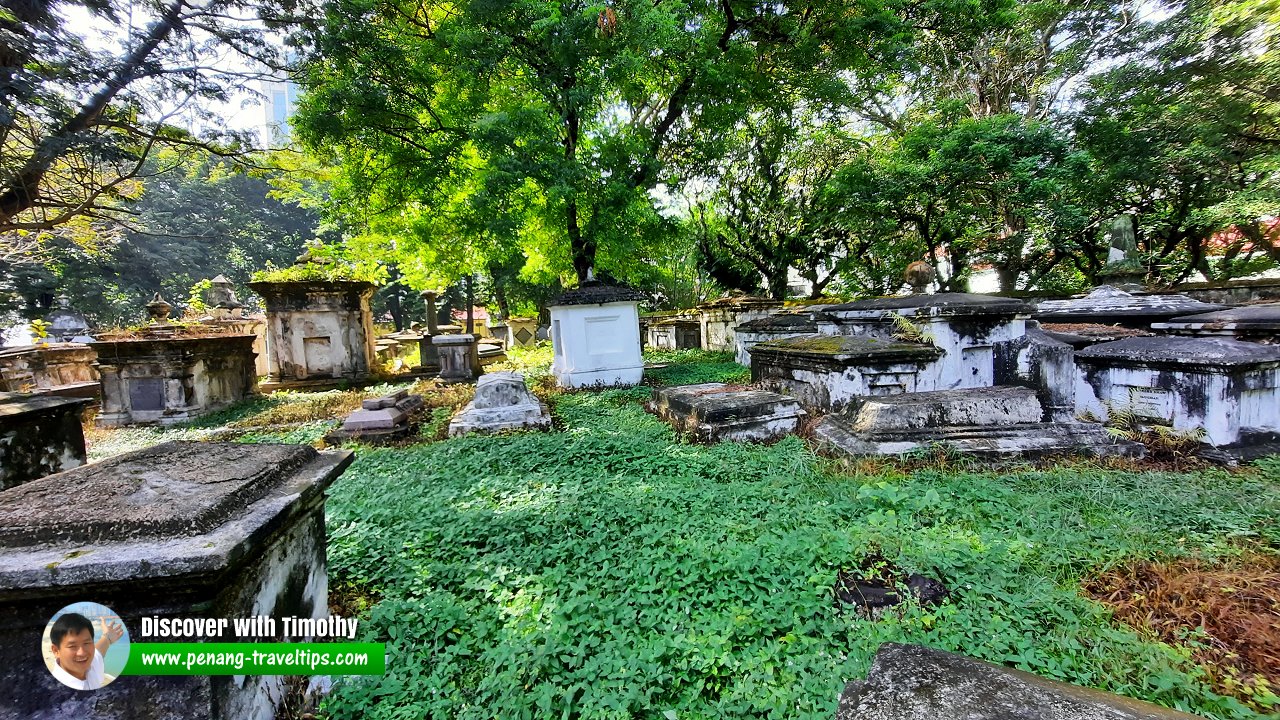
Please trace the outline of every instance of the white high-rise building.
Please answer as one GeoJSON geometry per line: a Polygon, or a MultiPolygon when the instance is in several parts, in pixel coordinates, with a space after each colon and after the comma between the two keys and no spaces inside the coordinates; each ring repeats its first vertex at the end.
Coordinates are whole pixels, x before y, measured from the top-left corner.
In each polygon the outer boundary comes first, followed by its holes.
{"type": "Polygon", "coordinates": [[[268,144],[277,146],[287,144],[290,140],[291,134],[289,119],[294,113],[299,91],[298,87],[295,83],[285,80],[271,80],[262,82],[262,90],[266,98],[265,107],[265,121],[268,135],[266,139],[268,144]]]}

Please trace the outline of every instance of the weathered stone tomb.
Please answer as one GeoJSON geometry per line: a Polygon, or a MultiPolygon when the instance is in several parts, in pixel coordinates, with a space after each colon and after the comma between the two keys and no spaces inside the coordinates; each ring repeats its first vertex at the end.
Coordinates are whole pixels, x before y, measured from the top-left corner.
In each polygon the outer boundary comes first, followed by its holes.
{"type": "Polygon", "coordinates": [[[1102,285],[1082,297],[1063,300],[1044,300],[1037,303],[1033,317],[1044,323],[1086,323],[1115,324],[1142,329],[1149,327],[1154,322],[1160,322],[1175,317],[1225,309],[1225,306],[1200,302],[1182,294],[1152,294],[1126,291],[1107,285],[1102,285]]]}
{"type": "Polygon", "coordinates": [[[774,440],[796,431],[806,413],[795,399],[774,393],[751,389],[736,388],[721,382],[654,389],[650,409],[680,432],[686,432],[703,441],[729,440],[743,442],[757,442],[774,440]]]}
{"type": "MultiPolygon", "coordinates": [[[[0,720],[136,720],[272,720],[284,698],[283,676],[212,677],[136,676],[91,692],[74,691],[51,677],[35,644],[50,617],[71,599],[91,599],[118,612],[134,641],[149,641],[141,633],[140,618],[327,617],[324,491],[353,460],[349,451],[319,452],[306,446],[199,443],[168,443],[40,479],[0,493],[0,664],[8,679],[0,688],[0,720]]],[[[225,637],[149,639],[153,641],[237,641],[229,631],[225,637]]]]}
{"type": "Polygon", "coordinates": [[[91,401],[87,399],[0,393],[0,490],[82,465],[86,462],[86,449],[82,426],[82,415],[85,408],[91,401]]]}
{"type": "Polygon", "coordinates": [[[450,437],[474,432],[489,433],[502,431],[527,429],[544,430],[552,427],[552,419],[547,406],[536,398],[528,388],[521,374],[513,372],[496,372],[481,376],[477,381],[475,397],[450,421],[449,432],[450,437]]]}
{"type": "Polygon", "coordinates": [[[361,408],[345,418],[341,427],[325,435],[325,441],[331,445],[353,440],[373,444],[385,444],[411,436],[416,429],[416,414],[425,406],[421,395],[410,395],[407,389],[402,389],[385,396],[363,400],[361,408]]]}
{"type": "Polygon", "coordinates": [[[263,298],[267,310],[268,378],[263,390],[330,386],[341,380],[358,381],[369,379],[374,365],[375,344],[370,303],[374,289],[373,283],[354,281],[311,281],[307,282],[255,282],[248,285],[263,298]]]}
{"type": "Polygon", "coordinates": [[[1142,337],[1095,345],[1075,353],[1078,370],[1077,410],[1106,420],[1111,409],[1124,409],[1142,421],[1186,433],[1203,427],[1205,444],[1220,448],[1242,447],[1273,442],[1280,437],[1280,347],[1214,337],[1142,337]]]}
{"type": "Polygon", "coordinates": [[[98,398],[100,391],[100,379],[96,365],[97,355],[90,346],[80,343],[55,343],[0,349],[0,392],[24,392],[71,397],[98,398]]]}
{"type": "Polygon", "coordinates": [[[1264,303],[1193,315],[1174,318],[1164,322],[1151,324],[1152,329],[1168,334],[1209,337],[1224,337],[1272,345],[1280,345],[1280,303],[1264,303]]]}

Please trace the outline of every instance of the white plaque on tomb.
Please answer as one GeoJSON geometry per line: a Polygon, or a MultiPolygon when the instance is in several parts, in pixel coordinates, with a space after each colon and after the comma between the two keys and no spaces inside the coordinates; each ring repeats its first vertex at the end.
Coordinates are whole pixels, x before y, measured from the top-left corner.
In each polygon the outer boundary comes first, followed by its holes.
{"type": "Polygon", "coordinates": [[[1173,420],[1173,395],[1170,391],[1152,388],[1129,387],[1129,409],[1135,416],[1148,419],[1159,420],[1168,422],[1173,420]]]}

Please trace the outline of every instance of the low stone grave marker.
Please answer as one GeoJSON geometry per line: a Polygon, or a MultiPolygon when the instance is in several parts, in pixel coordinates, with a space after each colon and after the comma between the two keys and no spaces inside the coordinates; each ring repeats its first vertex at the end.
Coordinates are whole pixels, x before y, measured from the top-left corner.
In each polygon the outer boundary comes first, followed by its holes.
{"type": "Polygon", "coordinates": [[[654,389],[650,409],[660,417],[671,423],[677,431],[690,433],[700,440],[767,441],[776,439],[796,431],[806,414],[796,399],[775,393],[752,389],[741,389],[721,383],[702,384],[654,389]]]}

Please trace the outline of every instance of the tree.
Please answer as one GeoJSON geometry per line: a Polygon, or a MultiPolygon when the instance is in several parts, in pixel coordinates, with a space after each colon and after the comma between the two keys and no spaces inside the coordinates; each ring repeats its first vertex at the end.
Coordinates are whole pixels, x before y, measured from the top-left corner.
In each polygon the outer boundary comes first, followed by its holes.
{"type": "Polygon", "coordinates": [[[7,41],[0,44],[0,258],[34,260],[31,252],[54,229],[85,218],[119,223],[135,217],[127,205],[140,194],[140,178],[165,169],[147,161],[163,148],[235,155],[244,136],[222,129],[206,103],[227,101],[233,88],[260,74],[256,71],[228,69],[216,57],[229,49],[242,64],[272,61],[273,53],[255,19],[245,13],[257,5],[246,0],[148,0],[33,0],[7,3],[0,10],[0,31],[7,41]],[[91,43],[67,27],[62,9],[86,12],[107,42],[91,43]],[[176,126],[179,117],[205,128],[199,134],[176,126]]]}
{"type": "MultiPolygon", "coordinates": [[[[304,78],[309,89],[296,121],[297,136],[316,150],[336,154],[362,195],[379,199],[365,208],[368,215],[464,210],[461,215],[499,221],[513,237],[491,232],[475,245],[514,242],[537,264],[554,268],[567,261],[580,282],[600,268],[614,274],[673,228],[655,212],[650,191],[666,179],[674,157],[712,158],[723,129],[732,128],[750,106],[776,94],[793,95],[828,90],[838,72],[866,65],[868,54],[898,43],[907,29],[900,15],[880,3],[840,2],[752,4],[729,0],[670,3],[636,0],[602,3],[562,0],[451,3],[396,0],[328,0],[313,15],[324,20],[310,28],[304,78]]],[[[437,237],[458,248],[458,232],[437,237]]]]}

